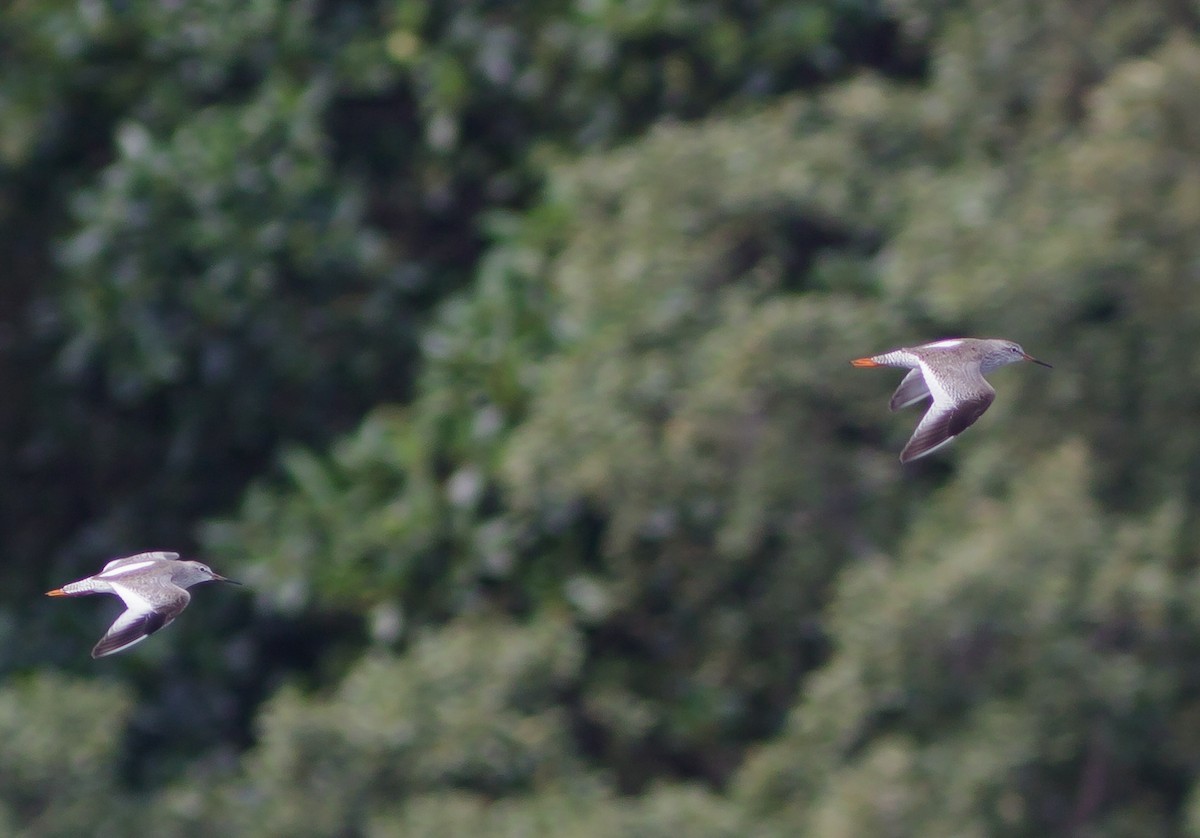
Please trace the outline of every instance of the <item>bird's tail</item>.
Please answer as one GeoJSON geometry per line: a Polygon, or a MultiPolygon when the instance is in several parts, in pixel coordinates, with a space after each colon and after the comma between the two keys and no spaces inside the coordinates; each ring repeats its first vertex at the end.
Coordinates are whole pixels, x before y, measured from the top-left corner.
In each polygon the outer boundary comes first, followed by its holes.
{"type": "Polygon", "coordinates": [[[103,593],[111,590],[107,584],[89,578],[70,583],[59,588],[46,592],[46,596],[56,597],[71,596],[80,596],[95,593],[103,593]]]}

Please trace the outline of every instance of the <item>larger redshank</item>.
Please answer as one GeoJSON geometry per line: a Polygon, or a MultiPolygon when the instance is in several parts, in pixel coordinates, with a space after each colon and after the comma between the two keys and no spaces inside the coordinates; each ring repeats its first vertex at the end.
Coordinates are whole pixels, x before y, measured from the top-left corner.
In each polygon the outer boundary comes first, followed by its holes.
{"type": "Polygon", "coordinates": [[[48,592],[48,596],[79,596],[100,593],[113,593],[123,600],[127,608],[114,622],[92,651],[92,658],[99,658],[129,648],[170,623],[181,613],[190,601],[189,587],[205,581],[222,581],[240,584],[217,574],[204,564],[195,561],[179,560],[179,554],[172,552],[148,552],[110,561],[98,574],[68,584],[48,592]]]}
{"type": "Polygon", "coordinates": [[[900,348],[874,356],[852,360],[852,365],[859,367],[893,366],[911,369],[892,396],[890,407],[893,412],[931,397],[932,403],[900,455],[901,462],[906,463],[929,454],[948,444],[981,416],[994,400],[995,391],[983,376],[999,367],[1025,360],[1047,367],[1052,366],[1029,355],[1015,342],[999,339],[952,338],[912,347],[900,348]]]}

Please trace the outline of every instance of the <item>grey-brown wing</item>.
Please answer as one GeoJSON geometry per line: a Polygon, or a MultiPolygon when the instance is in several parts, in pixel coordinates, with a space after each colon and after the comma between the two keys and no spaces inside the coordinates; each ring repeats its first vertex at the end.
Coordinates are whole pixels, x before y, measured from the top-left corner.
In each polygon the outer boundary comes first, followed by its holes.
{"type": "Polygon", "coordinates": [[[128,590],[118,590],[122,586],[114,585],[114,592],[118,593],[129,607],[114,622],[92,651],[92,658],[98,658],[127,649],[169,624],[182,612],[191,599],[186,590],[176,588],[178,595],[151,605],[135,593],[128,590]]]}
{"type": "Polygon", "coordinates": [[[932,453],[950,442],[978,419],[987,409],[994,399],[994,391],[988,388],[956,402],[944,402],[936,399],[918,425],[899,458],[905,463],[932,453]]]}
{"type": "Polygon", "coordinates": [[[890,410],[896,411],[909,406],[931,396],[930,390],[926,383],[923,370],[918,366],[909,371],[893,395],[890,402],[890,410]]]}
{"type": "Polygon", "coordinates": [[[101,571],[100,575],[135,564],[142,563],[148,565],[153,562],[163,560],[179,560],[180,554],[175,552],[153,551],[115,559],[108,562],[101,571]]]}

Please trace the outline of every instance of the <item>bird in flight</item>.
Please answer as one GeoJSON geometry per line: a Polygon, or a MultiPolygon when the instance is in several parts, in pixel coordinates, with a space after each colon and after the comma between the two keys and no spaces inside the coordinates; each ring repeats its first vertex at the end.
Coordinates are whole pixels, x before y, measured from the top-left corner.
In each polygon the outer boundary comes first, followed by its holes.
{"type": "Polygon", "coordinates": [[[201,562],[182,560],[175,552],[148,552],[112,560],[97,574],[68,584],[46,593],[48,597],[79,596],[101,593],[115,594],[124,601],[126,609],[114,622],[92,651],[92,658],[100,658],[129,648],[170,623],[181,613],[190,601],[189,587],[205,581],[221,581],[240,584],[217,574],[201,562]]]}
{"type": "Polygon", "coordinates": [[[932,402],[900,456],[901,462],[906,463],[932,453],[949,443],[977,420],[993,402],[996,393],[983,376],[997,368],[1021,361],[1029,361],[1047,367],[1052,366],[1029,355],[1015,342],[999,339],[952,338],[912,347],[899,348],[877,355],[850,361],[856,367],[894,366],[911,369],[892,396],[889,409],[895,411],[932,397],[932,402]]]}

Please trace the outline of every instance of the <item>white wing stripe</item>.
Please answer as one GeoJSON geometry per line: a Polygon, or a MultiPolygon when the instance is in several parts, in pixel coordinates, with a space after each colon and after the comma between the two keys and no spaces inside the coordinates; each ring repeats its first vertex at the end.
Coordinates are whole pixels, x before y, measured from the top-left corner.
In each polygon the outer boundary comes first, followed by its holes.
{"type": "Polygon", "coordinates": [[[931,411],[938,408],[949,409],[954,405],[954,400],[946,390],[938,378],[925,362],[920,362],[919,366],[922,372],[925,383],[934,401],[931,411]]]}
{"type": "Polygon", "coordinates": [[[125,565],[111,569],[107,569],[98,574],[97,578],[113,578],[153,566],[156,562],[153,560],[145,560],[125,565]]]}
{"type": "Polygon", "coordinates": [[[146,612],[154,609],[154,604],[141,594],[127,586],[117,582],[110,583],[112,591],[120,597],[130,611],[141,612],[146,612]]]}

